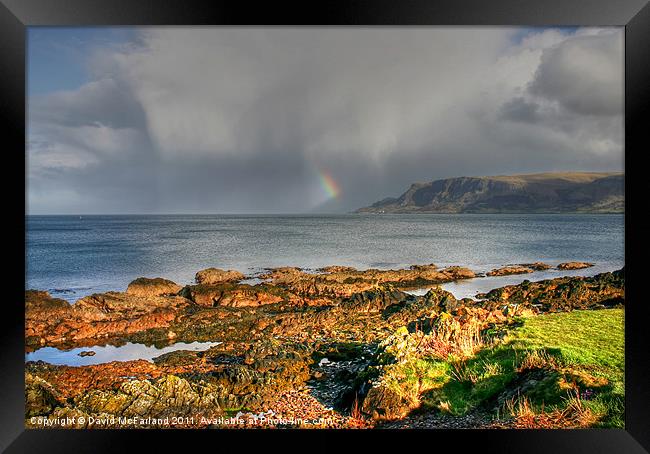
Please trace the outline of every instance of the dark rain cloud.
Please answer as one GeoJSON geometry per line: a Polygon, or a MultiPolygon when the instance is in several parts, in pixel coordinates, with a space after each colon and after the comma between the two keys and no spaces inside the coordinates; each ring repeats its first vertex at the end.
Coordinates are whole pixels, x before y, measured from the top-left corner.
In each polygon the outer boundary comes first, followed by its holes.
{"type": "Polygon", "coordinates": [[[504,103],[501,109],[501,118],[505,120],[534,123],[540,120],[539,113],[540,106],[533,102],[528,101],[522,97],[517,97],[505,103],[504,103]]]}
{"type": "Polygon", "coordinates": [[[28,207],[31,212],[64,213],[302,212],[351,210],[388,196],[397,196],[413,182],[445,177],[562,170],[618,170],[622,168],[622,96],[616,89],[622,79],[621,30],[580,30],[573,36],[543,29],[515,42],[511,29],[231,29],[147,28],[138,35],[138,43],[119,49],[99,49],[88,63],[96,79],[78,89],[29,99],[28,207]],[[341,195],[333,199],[320,183],[324,172],[334,177],[341,195]]]}

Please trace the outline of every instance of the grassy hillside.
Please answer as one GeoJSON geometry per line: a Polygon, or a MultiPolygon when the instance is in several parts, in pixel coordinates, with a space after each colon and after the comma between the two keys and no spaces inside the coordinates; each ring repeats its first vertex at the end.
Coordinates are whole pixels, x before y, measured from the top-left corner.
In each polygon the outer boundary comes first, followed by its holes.
{"type": "Polygon", "coordinates": [[[624,175],[619,173],[572,172],[558,172],[521,175],[480,177],[458,177],[413,184],[404,194],[397,198],[387,198],[357,211],[372,213],[416,213],[420,212],[457,213],[469,212],[482,213],[515,212],[622,212],[624,208],[624,175]]]}

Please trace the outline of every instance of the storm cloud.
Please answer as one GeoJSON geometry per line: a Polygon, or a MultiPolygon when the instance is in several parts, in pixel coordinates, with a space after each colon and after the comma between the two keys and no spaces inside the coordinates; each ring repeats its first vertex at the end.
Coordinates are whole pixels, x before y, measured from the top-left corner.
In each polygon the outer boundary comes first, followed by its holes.
{"type": "Polygon", "coordinates": [[[464,175],[485,175],[564,170],[621,170],[623,166],[623,52],[622,29],[522,30],[510,28],[141,28],[133,41],[120,46],[97,46],[85,61],[91,80],[76,89],[28,97],[28,208],[30,213],[280,213],[351,210],[388,196],[397,196],[413,182],[464,175]],[[338,185],[337,191],[325,191],[322,183],[325,173],[338,185]]]}

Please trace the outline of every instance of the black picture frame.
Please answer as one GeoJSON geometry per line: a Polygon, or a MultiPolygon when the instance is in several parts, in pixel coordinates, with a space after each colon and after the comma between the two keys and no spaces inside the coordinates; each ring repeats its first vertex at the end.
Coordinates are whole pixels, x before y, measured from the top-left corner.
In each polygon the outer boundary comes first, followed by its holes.
{"type": "Polygon", "coordinates": [[[633,264],[643,243],[644,184],[642,160],[648,149],[648,112],[650,104],[650,6],[647,0],[437,0],[335,0],[315,2],[293,1],[274,2],[171,0],[0,0],[0,115],[5,163],[4,193],[12,222],[5,223],[10,249],[7,279],[10,289],[3,306],[0,351],[0,448],[9,452],[94,452],[123,450],[143,442],[152,452],[157,444],[168,447],[180,438],[185,449],[226,450],[225,441],[246,443],[248,450],[254,435],[263,439],[272,437],[279,446],[302,444],[305,450],[315,446],[336,449],[335,440],[341,435],[364,442],[388,437],[408,449],[478,449],[482,452],[619,452],[641,453],[650,450],[650,380],[648,304],[642,297],[641,269],[633,264]],[[217,437],[213,431],[101,430],[93,431],[24,430],[24,307],[24,288],[17,283],[24,277],[25,252],[24,245],[25,199],[18,194],[21,181],[25,187],[25,161],[18,152],[25,149],[26,26],[173,25],[379,25],[594,26],[625,26],[625,170],[626,174],[625,245],[627,287],[626,310],[626,429],[528,431],[471,430],[401,431],[349,431],[345,433],[328,431],[221,431],[217,437]],[[322,442],[305,444],[294,440],[311,436],[322,442]],[[441,442],[452,444],[443,448],[441,442]]]}

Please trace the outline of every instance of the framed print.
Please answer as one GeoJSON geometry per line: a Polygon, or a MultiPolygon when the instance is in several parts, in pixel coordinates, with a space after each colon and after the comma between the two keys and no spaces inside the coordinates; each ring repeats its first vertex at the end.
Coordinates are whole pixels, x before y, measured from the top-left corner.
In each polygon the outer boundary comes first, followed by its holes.
{"type": "Polygon", "coordinates": [[[328,2],[308,10],[296,2],[253,6],[234,2],[2,1],[2,117],[10,162],[6,174],[17,178],[4,192],[12,200],[11,265],[11,295],[4,307],[2,448],[10,452],[109,451],[146,439],[169,446],[172,437],[239,442],[270,438],[282,446],[302,437],[389,437],[411,443],[438,441],[500,452],[644,452],[648,449],[647,320],[636,250],[643,241],[641,159],[647,143],[650,7],[643,0],[564,2],[503,1],[493,2],[328,2]]]}

